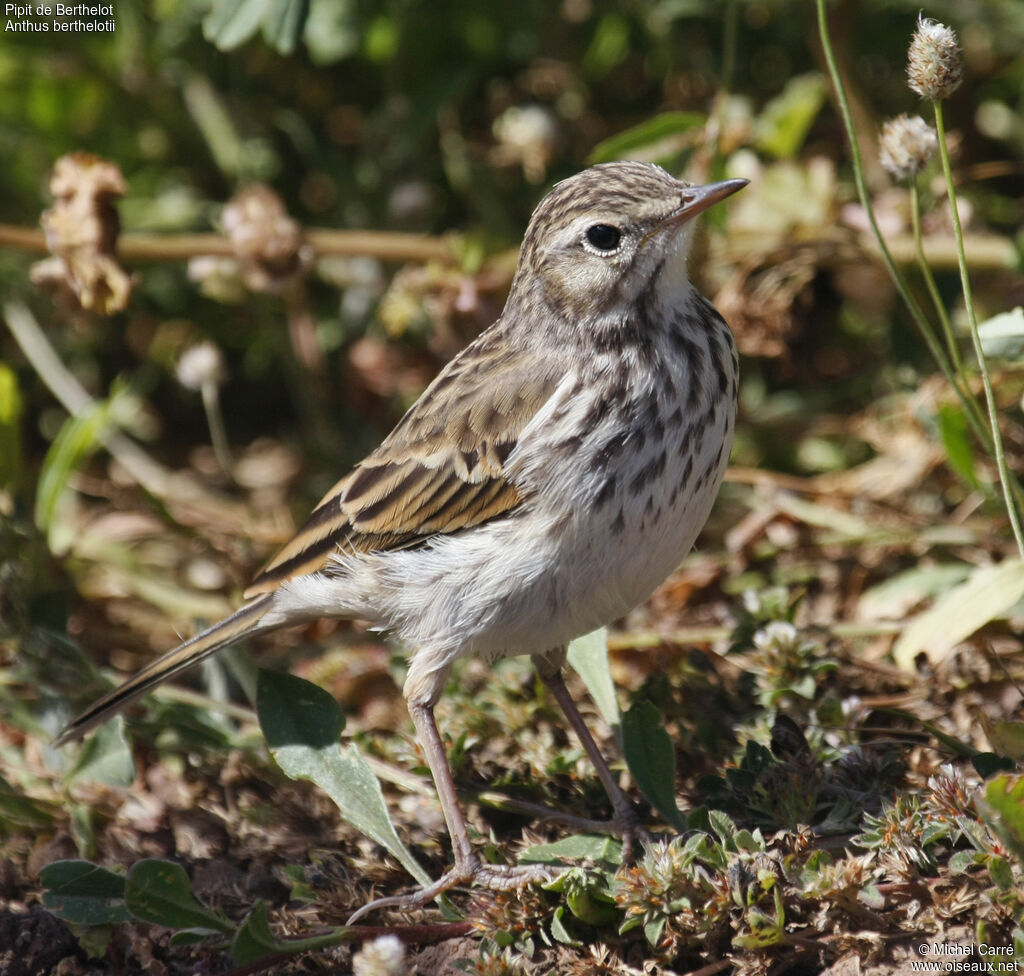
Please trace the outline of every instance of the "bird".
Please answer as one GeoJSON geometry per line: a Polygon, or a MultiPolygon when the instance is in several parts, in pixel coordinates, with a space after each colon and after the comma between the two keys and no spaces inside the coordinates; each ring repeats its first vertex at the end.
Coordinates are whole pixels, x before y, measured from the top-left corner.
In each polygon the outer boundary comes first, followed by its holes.
{"type": "Polygon", "coordinates": [[[74,719],[54,741],[59,746],[78,738],[145,692],[242,638],[325,617],[359,619],[392,634],[410,651],[403,695],[433,779],[451,840],[453,865],[439,880],[408,895],[379,899],[362,908],[421,906],[456,885],[508,888],[536,878],[536,866],[486,865],[474,851],[434,713],[454,663],[471,655],[490,661],[527,654],[589,756],[612,803],[612,828],[632,837],[639,817],[614,777],[565,684],[562,672],[570,640],[618,620],[648,597],[688,555],[722,485],[735,425],[739,361],[729,326],[689,279],[687,260],[697,216],[747,185],[743,178],[698,185],[676,178],[655,164],[629,160],[596,164],[552,186],[528,222],[506,304],[497,320],[447,363],[380,445],[331,488],[296,534],[254,579],[240,609],[158,658],[74,719]]]}

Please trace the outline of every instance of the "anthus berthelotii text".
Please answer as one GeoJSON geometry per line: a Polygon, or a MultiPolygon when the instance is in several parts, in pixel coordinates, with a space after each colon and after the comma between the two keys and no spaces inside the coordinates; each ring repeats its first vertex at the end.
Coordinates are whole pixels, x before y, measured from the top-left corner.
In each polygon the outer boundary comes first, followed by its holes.
{"type": "Polygon", "coordinates": [[[395,634],[411,651],[404,692],[421,746],[434,778],[453,846],[454,866],[439,882],[405,899],[383,899],[373,904],[420,905],[450,887],[470,882],[504,888],[530,876],[532,869],[484,866],[472,848],[433,712],[454,661],[471,654],[493,660],[528,653],[592,759],[613,804],[615,826],[626,832],[637,827],[634,809],[618,787],[560,677],[568,642],[622,616],[650,595],[692,547],[719,489],[733,437],[738,360],[728,326],[689,281],[686,262],[695,216],[746,185],[743,179],[698,186],[676,180],[659,167],[637,161],[598,165],[556,185],[536,209],[528,227],[506,307],[499,319],[447,365],[379,447],[328,493],[296,536],[255,579],[243,608],[152,663],[67,726],[58,743],[77,737],[153,686],[245,636],[326,616],[364,619],[395,634]]]}

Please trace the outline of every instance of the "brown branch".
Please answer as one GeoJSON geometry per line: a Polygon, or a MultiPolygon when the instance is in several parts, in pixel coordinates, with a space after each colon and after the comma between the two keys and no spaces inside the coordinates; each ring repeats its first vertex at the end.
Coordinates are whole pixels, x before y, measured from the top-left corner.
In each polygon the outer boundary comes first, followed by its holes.
{"type": "MultiPolygon", "coordinates": [[[[313,229],[306,232],[306,238],[318,255],[351,256],[368,256],[394,262],[435,260],[450,263],[455,261],[454,236],[434,236],[374,231],[341,231],[326,229],[313,229]]],[[[205,255],[234,257],[234,252],[228,239],[217,233],[162,235],[139,233],[127,233],[120,236],[117,251],[118,257],[127,262],[174,261],[205,255]]],[[[982,271],[1015,268],[1016,254],[1012,241],[1007,238],[990,234],[975,234],[964,238],[971,266],[982,271]]],[[[48,253],[43,232],[37,229],[0,223],[0,247],[43,254],[48,253]]],[[[930,264],[938,269],[956,267],[956,253],[952,239],[932,238],[925,241],[925,255],[930,264]]],[[[900,264],[909,265],[915,262],[913,238],[908,234],[891,238],[889,242],[893,257],[900,264]]],[[[878,252],[875,242],[864,235],[860,244],[867,252],[878,252]]]]}
{"type": "MultiPolygon", "coordinates": [[[[450,263],[454,261],[453,238],[382,231],[343,231],[327,229],[310,229],[304,235],[318,255],[351,256],[367,256],[394,262],[435,260],[450,263]]],[[[208,255],[233,257],[235,252],[230,241],[222,235],[215,233],[161,235],[144,233],[125,233],[120,236],[117,247],[117,256],[126,262],[187,260],[193,257],[208,255]]],[[[48,253],[44,233],[39,229],[0,224],[0,246],[42,254],[48,253]]]]}

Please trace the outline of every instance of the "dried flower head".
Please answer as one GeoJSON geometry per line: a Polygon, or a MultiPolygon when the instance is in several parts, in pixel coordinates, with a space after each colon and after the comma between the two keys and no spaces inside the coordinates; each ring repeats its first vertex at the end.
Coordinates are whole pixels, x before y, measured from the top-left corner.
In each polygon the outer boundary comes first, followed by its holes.
{"type": "Polygon", "coordinates": [[[911,40],[908,52],[908,81],[911,89],[925,98],[936,100],[948,98],[960,86],[962,79],[962,65],[959,45],[955,31],[945,25],[921,16],[918,22],[918,27],[911,40]]]}
{"type": "Polygon", "coordinates": [[[278,195],[265,184],[252,184],[240,190],[224,207],[221,214],[221,222],[242,268],[245,283],[254,291],[278,293],[307,270],[312,260],[312,249],[305,239],[300,225],[290,217],[278,195]]]}
{"type": "Polygon", "coordinates": [[[106,315],[125,309],[134,281],[117,263],[116,248],[120,225],[114,201],[125,193],[126,187],[124,178],[117,166],[90,153],[76,152],[57,159],[51,175],[50,188],[56,202],[41,216],[47,244],[53,257],[35,265],[32,271],[33,282],[60,295],[73,296],[80,308],[106,315]]]}
{"type": "Polygon", "coordinates": [[[884,123],[880,140],[880,161],[884,169],[897,181],[910,180],[918,174],[938,149],[938,141],[936,131],[921,117],[902,114],[884,123]]]}

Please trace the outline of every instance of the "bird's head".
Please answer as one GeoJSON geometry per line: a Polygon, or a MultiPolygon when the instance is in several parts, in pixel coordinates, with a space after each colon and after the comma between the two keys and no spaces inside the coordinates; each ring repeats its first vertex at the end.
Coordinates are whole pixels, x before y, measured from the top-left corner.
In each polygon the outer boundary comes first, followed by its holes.
{"type": "Polygon", "coordinates": [[[648,163],[625,161],[597,165],[557,184],[536,208],[526,233],[512,294],[540,289],[546,305],[567,319],[611,322],[629,313],[641,296],[672,298],[666,293],[686,286],[686,259],[697,215],[747,185],[747,180],[735,179],[704,185],[695,185],[675,179],[662,168],[648,163]]]}

